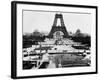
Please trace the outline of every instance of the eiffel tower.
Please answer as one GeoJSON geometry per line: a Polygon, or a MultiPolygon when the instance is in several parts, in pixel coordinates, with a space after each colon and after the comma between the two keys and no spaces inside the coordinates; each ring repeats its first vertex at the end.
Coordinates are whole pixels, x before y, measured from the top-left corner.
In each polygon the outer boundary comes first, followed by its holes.
{"type": "Polygon", "coordinates": [[[55,17],[53,25],[51,30],[48,36],[49,38],[53,38],[54,33],[59,31],[63,33],[63,38],[68,38],[69,36],[64,23],[63,16],[62,14],[55,14],[55,17]],[[61,24],[58,24],[58,20],[59,22],[61,24]]]}

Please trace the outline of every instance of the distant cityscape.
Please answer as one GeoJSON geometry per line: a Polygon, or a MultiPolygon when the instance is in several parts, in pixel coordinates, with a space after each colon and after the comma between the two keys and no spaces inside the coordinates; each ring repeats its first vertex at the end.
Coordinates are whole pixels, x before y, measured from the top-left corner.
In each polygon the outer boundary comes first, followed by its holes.
{"type": "Polygon", "coordinates": [[[91,66],[91,35],[84,33],[82,33],[80,29],[77,29],[75,33],[71,32],[72,31],[68,32],[67,30],[63,19],[63,14],[59,13],[61,14],[55,14],[53,26],[50,27],[52,27],[50,31],[51,32],[40,32],[37,30],[35,30],[31,33],[27,33],[23,34],[23,69],[35,69],[58,68],[76,67],[91,66]],[[58,22],[59,20],[59,24],[58,22]]]}

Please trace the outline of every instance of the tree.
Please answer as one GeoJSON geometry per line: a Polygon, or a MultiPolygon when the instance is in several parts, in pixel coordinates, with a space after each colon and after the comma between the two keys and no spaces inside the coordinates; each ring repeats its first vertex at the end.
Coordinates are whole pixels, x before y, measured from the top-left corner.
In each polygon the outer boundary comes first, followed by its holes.
{"type": "Polygon", "coordinates": [[[32,35],[35,36],[42,36],[42,34],[37,30],[35,30],[32,35]]]}
{"type": "Polygon", "coordinates": [[[75,35],[76,36],[81,36],[81,30],[79,29],[77,29],[75,35]]]}

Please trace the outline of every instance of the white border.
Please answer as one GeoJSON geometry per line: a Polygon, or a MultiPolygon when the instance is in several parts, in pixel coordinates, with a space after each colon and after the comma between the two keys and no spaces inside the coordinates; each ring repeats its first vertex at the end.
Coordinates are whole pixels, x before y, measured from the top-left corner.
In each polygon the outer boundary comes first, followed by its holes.
{"type": "Polygon", "coordinates": [[[96,19],[95,17],[96,9],[84,8],[67,7],[51,6],[35,5],[18,4],[17,4],[17,75],[18,77],[25,76],[30,76],[45,75],[60,74],[76,73],[91,72],[95,72],[96,66],[95,67],[96,63],[95,64],[96,60],[96,55],[95,46],[96,48],[95,43],[96,42],[95,39],[96,41],[95,30],[96,32],[95,28],[96,30],[95,26],[96,28],[95,24],[96,26],[95,20],[96,22],[95,18],[96,19]],[[92,17],[92,21],[91,24],[92,22],[91,31],[91,44],[92,42],[91,47],[91,67],[75,67],[67,68],[51,69],[41,69],[33,70],[35,69],[31,70],[22,70],[22,53],[21,55],[22,51],[22,11],[23,9],[32,10],[47,10],[47,12],[49,8],[50,11],[58,11],[73,12],[78,12],[91,13],[92,17]]]}

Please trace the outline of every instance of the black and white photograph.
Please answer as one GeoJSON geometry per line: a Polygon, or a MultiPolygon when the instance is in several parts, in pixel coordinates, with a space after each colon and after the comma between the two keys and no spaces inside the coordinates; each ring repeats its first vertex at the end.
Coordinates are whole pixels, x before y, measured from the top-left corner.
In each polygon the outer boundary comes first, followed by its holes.
{"type": "MultiPolygon", "coordinates": [[[[96,64],[97,66],[97,60],[96,43],[97,45],[96,39],[96,35],[97,35],[96,31],[97,27],[96,23],[97,19],[96,20],[97,14],[96,15],[97,7],[95,6],[83,6],[71,5],[49,4],[43,3],[45,4],[39,3],[21,3],[19,2],[15,4],[17,5],[16,10],[14,14],[16,14],[16,31],[17,36],[16,37],[16,46],[17,44],[16,51],[16,58],[14,59],[16,63],[15,62],[16,70],[16,77],[38,76],[53,75],[58,75],[69,74],[74,75],[72,74],[92,73],[96,73],[97,69],[96,64]]],[[[11,55],[14,56],[14,55],[15,54],[11,55]]]]}
{"type": "Polygon", "coordinates": [[[23,49],[23,69],[40,69],[57,68],[74,67],[87,66],[91,66],[91,27],[91,14],[89,13],[64,12],[57,12],[39,11],[35,11],[23,10],[23,49]]]}

